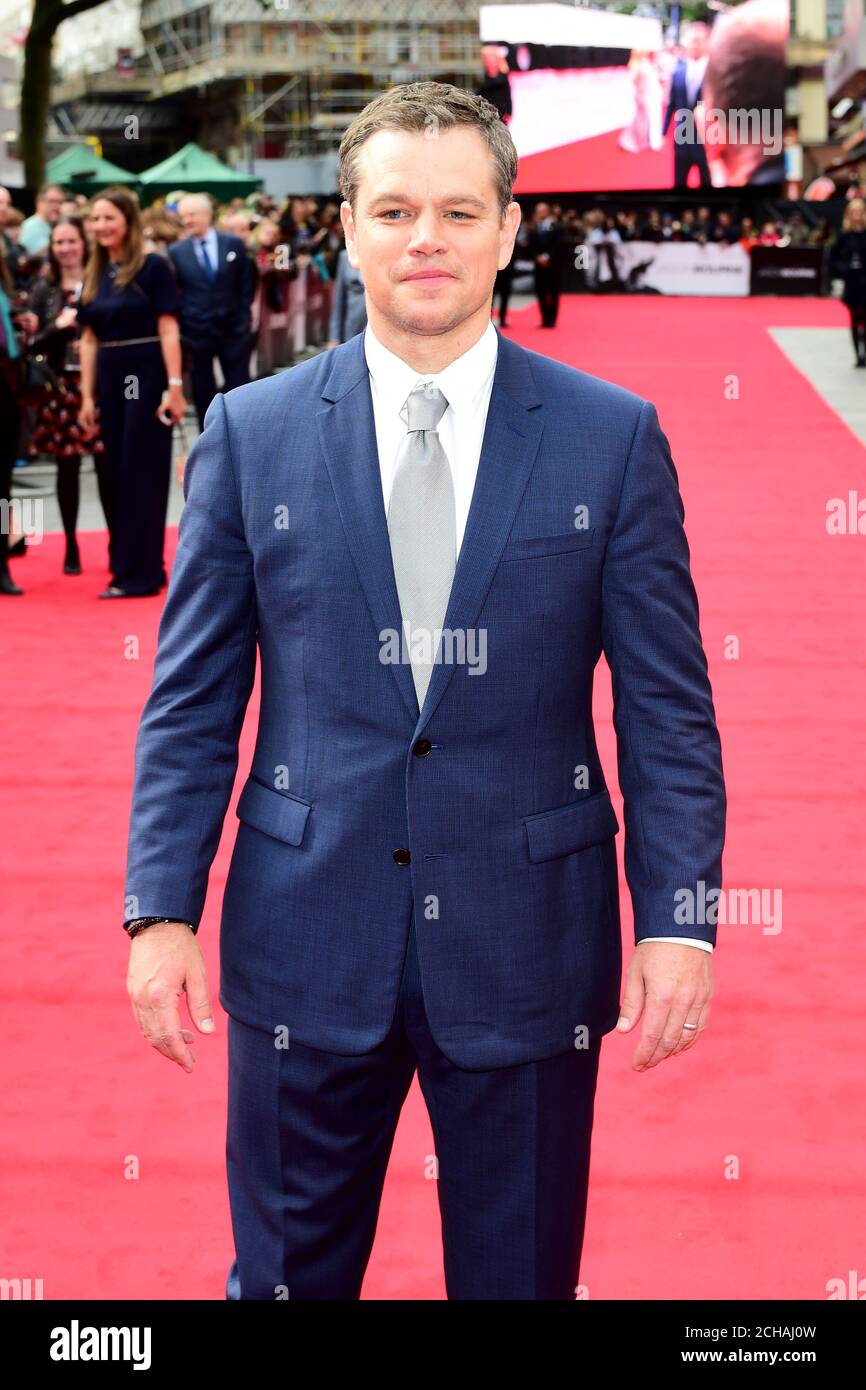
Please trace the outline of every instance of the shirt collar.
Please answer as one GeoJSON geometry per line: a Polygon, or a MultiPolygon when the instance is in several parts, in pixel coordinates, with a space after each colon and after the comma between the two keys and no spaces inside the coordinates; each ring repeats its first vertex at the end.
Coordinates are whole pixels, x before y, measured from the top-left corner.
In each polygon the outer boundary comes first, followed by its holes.
{"type": "Polygon", "coordinates": [[[498,351],[498,334],[490,319],[478,341],[440,372],[422,375],[381,343],[368,322],[365,329],[364,346],[368,369],[377,397],[387,412],[398,415],[409,394],[419,382],[429,381],[439,388],[455,411],[470,407],[488,383],[495,370],[498,351]]]}

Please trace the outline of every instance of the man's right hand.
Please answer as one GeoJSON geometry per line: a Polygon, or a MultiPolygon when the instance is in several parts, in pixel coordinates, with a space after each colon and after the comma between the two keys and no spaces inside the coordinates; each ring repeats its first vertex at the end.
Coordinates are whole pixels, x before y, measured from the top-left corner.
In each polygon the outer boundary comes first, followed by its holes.
{"type": "Polygon", "coordinates": [[[181,1027],[180,998],[186,992],[191,1021],[201,1033],[214,1033],[214,1024],[203,957],[194,934],[185,922],[163,922],[144,928],[131,940],[127,985],[134,1015],[142,1034],[155,1048],[188,1072],[193,1072],[195,1058],[189,1046],[195,1033],[181,1027]]]}

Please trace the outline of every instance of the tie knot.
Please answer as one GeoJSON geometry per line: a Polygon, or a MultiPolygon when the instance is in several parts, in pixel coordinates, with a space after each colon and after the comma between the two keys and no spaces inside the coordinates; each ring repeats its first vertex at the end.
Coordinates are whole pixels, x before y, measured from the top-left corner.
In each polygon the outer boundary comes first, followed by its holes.
{"type": "Polygon", "coordinates": [[[409,432],[420,431],[435,431],[449,403],[442,392],[437,388],[428,383],[422,383],[413,389],[400,412],[409,432]]]}

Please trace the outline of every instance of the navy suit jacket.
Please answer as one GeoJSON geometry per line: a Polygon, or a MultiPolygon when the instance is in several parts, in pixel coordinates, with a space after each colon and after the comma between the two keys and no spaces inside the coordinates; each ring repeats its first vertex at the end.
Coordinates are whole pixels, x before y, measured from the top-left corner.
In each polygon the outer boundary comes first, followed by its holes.
{"type": "Polygon", "coordinates": [[[500,338],[478,476],[443,627],[475,637],[468,659],[437,663],[420,712],[408,661],[382,661],[383,634],[400,631],[401,618],[390,552],[363,334],[284,373],[216,396],[187,463],[179,541],[160,627],[154,681],[139,727],[124,916],[161,915],[198,922],[237,767],[239,734],[260,656],[261,699],[255,750],[237,805],[238,827],[221,913],[221,1002],[229,1013],[268,1032],[283,1024],[302,1044],[355,1056],[383,1040],[394,1013],[412,911],[430,1028],[442,1052],[463,1068],[495,1068],[554,1055],[615,1027],[622,976],[615,837],[619,827],[597,752],[591,708],[594,669],[603,651],[612,670],[620,784],[624,799],[626,873],[634,906],[635,938],[663,934],[715,939],[714,925],[676,924],[677,891],[720,886],[725,809],[721,756],[674,464],[654,406],[630,392],[500,338]]]}
{"type": "Polygon", "coordinates": [[[341,249],[338,259],[328,331],[329,338],[341,344],[364,330],[367,321],[366,298],[363,280],[359,271],[351,266],[345,249],[341,249]]]}
{"type": "Polygon", "coordinates": [[[168,252],[175,269],[180,290],[180,328],[183,336],[192,339],[206,337],[214,333],[233,332],[248,332],[250,327],[250,307],[254,290],[252,269],[242,241],[234,235],[217,232],[218,261],[217,274],[212,282],[200,263],[192,238],[185,238],[171,245],[168,252]]]}
{"type": "Polygon", "coordinates": [[[687,63],[685,58],[680,58],[673,71],[668,101],[663,121],[663,134],[667,133],[675,113],[680,110],[693,110],[702,97],[703,93],[703,80],[695,96],[694,102],[690,102],[687,85],[687,63]]]}

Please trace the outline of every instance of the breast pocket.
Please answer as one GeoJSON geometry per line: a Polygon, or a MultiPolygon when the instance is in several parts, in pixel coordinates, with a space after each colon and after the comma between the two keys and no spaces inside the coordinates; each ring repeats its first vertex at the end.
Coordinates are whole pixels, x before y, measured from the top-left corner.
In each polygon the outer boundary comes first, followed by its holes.
{"type": "Polygon", "coordinates": [[[580,530],[574,529],[564,533],[516,539],[505,545],[500,560],[505,563],[517,560],[538,558],[550,555],[566,554],[587,549],[597,542],[597,527],[580,530]]]}

